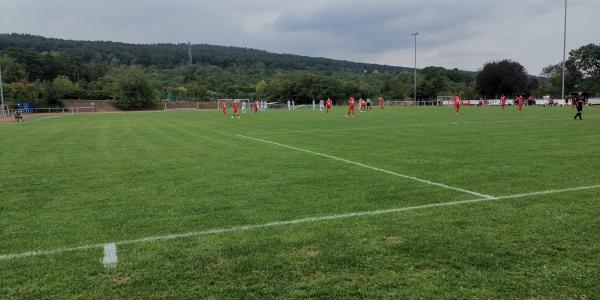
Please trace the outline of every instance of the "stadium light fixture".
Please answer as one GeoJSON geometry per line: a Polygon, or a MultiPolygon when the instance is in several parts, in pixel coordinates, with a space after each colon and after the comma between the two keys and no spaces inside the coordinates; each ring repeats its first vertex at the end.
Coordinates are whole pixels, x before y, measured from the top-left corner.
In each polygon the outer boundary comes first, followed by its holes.
{"type": "Polygon", "coordinates": [[[420,32],[416,32],[411,34],[414,38],[414,100],[416,103],[417,99],[417,37],[419,33],[420,32]]]}
{"type": "Polygon", "coordinates": [[[565,100],[565,76],[566,56],[566,43],[567,31],[566,33],[567,27],[567,6],[568,0],[565,0],[564,15],[564,26],[563,47],[563,51],[562,72],[562,99],[565,100]]]}

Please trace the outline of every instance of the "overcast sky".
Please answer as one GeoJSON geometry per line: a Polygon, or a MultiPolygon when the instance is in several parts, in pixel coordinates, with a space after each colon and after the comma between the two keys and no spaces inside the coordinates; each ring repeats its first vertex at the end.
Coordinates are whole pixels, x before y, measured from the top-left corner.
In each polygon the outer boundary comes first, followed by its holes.
{"type": "MultiPolygon", "coordinates": [[[[0,33],[15,32],[70,39],[118,41],[140,43],[167,42],[187,42],[250,47],[269,51],[402,66],[413,66],[414,44],[410,32],[418,32],[418,67],[431,66],[477,70],[487,61],[508,58],[522,63],[531,74],[539,74],[543,66],[561,61],[564,0],[301,0],[66,0],[0,0],[0,33]]],[[[587,43],[600,43],[600,0],[570,0],[567,48],[574,49],[587,43]]]]}

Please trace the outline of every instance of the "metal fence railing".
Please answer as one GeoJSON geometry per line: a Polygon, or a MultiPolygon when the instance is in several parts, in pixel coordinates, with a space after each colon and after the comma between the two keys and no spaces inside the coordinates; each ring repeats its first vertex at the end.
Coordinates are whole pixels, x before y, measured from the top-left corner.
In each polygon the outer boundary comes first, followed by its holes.
{"type": "Polygon", "coordinates": [[[70,108],[44,108],[22,109],[4,109],[0,110],[0,117],[4,118],[13,117],[18,111],[23,115],[46,114],[55,114],[72,113],[70,114],[89,112],[95,112],[95,107],[72,107],[70,108]]]}

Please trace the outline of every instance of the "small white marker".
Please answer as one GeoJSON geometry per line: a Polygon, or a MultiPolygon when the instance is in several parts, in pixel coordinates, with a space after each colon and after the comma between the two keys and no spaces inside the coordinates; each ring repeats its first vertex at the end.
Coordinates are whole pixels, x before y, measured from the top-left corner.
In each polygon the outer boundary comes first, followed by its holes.
{"type": "Polygon", "coordinates": [[[113,268],[117,266],[118,259],[117,258],[117,248],[116,244],[112,243],[108,244],[104,244],[104,256],[102,260],[103,265],[107,268],[113,268]]]}

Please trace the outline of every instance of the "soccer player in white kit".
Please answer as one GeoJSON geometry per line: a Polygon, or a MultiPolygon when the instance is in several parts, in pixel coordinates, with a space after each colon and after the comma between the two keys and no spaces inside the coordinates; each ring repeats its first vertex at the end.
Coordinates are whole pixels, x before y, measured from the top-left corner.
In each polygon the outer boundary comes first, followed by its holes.
{"type": "Polygon", "coordinates": [[[246,101],[242,101],[242,113],[246,113],[246,101]]]}
{"type": "Polygon", "coordinates": [[[322,98],[319,103],[319,107],[320,111],[323,111],[324,107],[324,101],[322,98]]]}
{"type": "Polygon", "coordinates": [[[291,101],[289,100],[288,99],[287,104],[288,111],[291,111],[291,107],[292,109],[291,105],[291,101]]]}
{"type": "Polygon", "coordinates": [[[316,103],[314,99],[312,101],[312,109],[315,110],[316,108],[316,103]]]}

